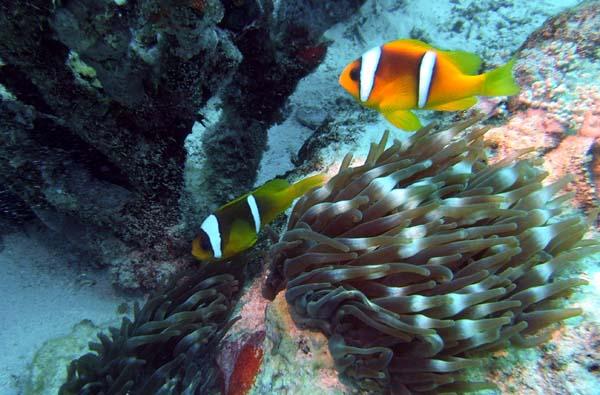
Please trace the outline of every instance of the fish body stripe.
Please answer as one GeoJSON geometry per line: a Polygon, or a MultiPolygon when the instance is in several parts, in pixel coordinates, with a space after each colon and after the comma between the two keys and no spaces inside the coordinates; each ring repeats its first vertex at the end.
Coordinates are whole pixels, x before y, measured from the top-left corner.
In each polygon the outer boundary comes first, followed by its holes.
{"type": "Polygon", "coordinates": [[[380,46],[371,49],[362,55],[361,62],[359,88],[359,93],[361,102],[367,101],[372,91],[378,66],[380,61],[382,51],[380,46]]]}
{"type": "Polygon", "coordinates": [[[256,201],[253,195],[249,194],[246,200],[251,212],[255,227],[256,233],[258,234],[260,230],[261,224],[261,219],[259,209],[256,201]]]}
{"type": "Polygon", "coordinates": [[[422,56],[419,67],[418,86],[418,108],[422,108],[426,106],[429,96],[436,63],[436,53],[433,51],[426,51],[424,55],[422,56]]]}
{"type": "Polygon", "coordinates": [[[222,254],[221,241],[221,235],[219,227],[219,222],[217,218],[213,213],[202,222],[201,228],[208,236],[213,252],[213,256],[216,258],[221,258],[222,254]]]}

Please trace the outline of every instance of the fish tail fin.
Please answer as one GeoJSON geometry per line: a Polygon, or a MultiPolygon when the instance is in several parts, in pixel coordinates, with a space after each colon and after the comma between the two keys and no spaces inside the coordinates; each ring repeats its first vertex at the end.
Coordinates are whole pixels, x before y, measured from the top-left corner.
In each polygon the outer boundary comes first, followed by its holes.
{"type": "Polygon", "coordinates": [[[485,79],[483,84],[482,95],[485,96],[509,96],[517,94],[519,92],[520,88],[514,79],[512,72],[513,67],[517,59],[513,57],[511,60],[504,65],[497,68],[484,74],[485,79]]]}
{"type": "Polygon", "coordinates": [[[324,184],[326,180],[325,174],[317,174],[303,179],[291,185],[284,179],[277,179],[269,182],[259,189],[255,190],[254,195],[263,199],[268,203],[260,210],[264,210],[264,212],[261,211],[265,224],[270,222],[279,214],[289,208],[293,201],[313,188],[318,187],[324,184]]]}
{"type": "Polygon", "coordinates": [[[291,185],[286,192],[291,201],[303,195],[310,190],[316,187],[318,187],[324,184],[326,180],[326,174],[318,174],[305,178],[291,185]]]}

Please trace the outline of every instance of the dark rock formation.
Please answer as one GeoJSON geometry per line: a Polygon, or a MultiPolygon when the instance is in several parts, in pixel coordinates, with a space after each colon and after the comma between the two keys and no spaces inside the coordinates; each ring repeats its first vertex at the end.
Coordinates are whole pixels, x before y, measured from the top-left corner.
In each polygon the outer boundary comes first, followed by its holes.
{"type": "MultiPolygon", "coordinates": [[[[182,224],[195,224],[189,217],[189,203],[181,188],[185,156],[183,141],[199,117],[198,110],[212,97],[220,96],[223,110],[220,120],[203,135],[207,159],[202,173],[209,185],[202,198],[207,206],[195,212],[204,212],[210,204],[222,203],[226,195],[241,193],[251,185],[265,144],[267,128],[276,120],[280,108],[299,80],[319,63],[327,48],[318,40],[325,28],[354,11],[363,1],[344,1],[334,6],[311,1],[154,0],[132,1],[87,0],[37,1],[0,3],[0,80],[2,96],[0,107],[0,180],[8,192],[2,196],[2,207],[23,209],[56,230],[68,232],[80,247],[93,250],[107,263],[103,239],[114,239],[130,257],[136,255],[139,267],[187,256],[190,232],[182,224]]],[[[132,269],[131,259],[123,258],[120,265],[129,265],[129,280],[118,279],[135,287],[157,271],[132,269]]]]}

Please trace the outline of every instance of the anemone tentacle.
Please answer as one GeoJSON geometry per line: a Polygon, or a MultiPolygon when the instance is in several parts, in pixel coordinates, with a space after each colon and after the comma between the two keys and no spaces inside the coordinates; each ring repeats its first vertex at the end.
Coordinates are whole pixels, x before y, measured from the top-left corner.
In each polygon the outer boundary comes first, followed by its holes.
{"type": "Polygon", "coordinates": [[[361,389],[381,393],[414,393],[461,392],[495,388],[491,382],[466,382],[461,374],[464,370],[479,363],[478,356],[511,343],[518,346],[534,346],[548,338],[544,328],[581,313],[580,309],[563,308],[557,299],[586,282],[579,279],[559,279],[562,270],[576,259],[600,251],[600,243],[582,239],[589,226],[584,219],[567,213],[568,194],[556,195],[570,181],[568,177],[546,185],[542,184],[547,175],[534,160],[523,158],[530,150],[524,150],[490,165],[484,149],[483,138],[487,129],[474,126],[481,120],[477,117],[442,130],[430,126],[422,129],[409,138],[408,144],[397,142],[384,149],[389,136],[386,132],[380,142],[372,145],[364,164],[352,168],[346,158],[338,173],[323,186],[304,196],[295,205],[281,242],[271,249],[270,295],[284,289],[294,318],[305,325],[324,330],[329,337],[329,347],[337,367],[343,374],[355,380],[361,389]]]}

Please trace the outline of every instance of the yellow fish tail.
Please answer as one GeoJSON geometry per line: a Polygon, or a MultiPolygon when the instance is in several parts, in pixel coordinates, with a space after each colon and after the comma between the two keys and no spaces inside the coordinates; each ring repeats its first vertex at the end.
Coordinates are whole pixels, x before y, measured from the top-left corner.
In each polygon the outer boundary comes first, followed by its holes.
{"type": "Polygon", "coordinates": [[[509,96],[519,93],[520,88],[514,79],[512,72],[513,67],[517,59],[513,58],[506,64],[498,68],[484,74],[484,81],[481,95],[486,96],[509,96]]]}
{"type": "Polygon", "coordinates": [[[279,179],[273,180],[265,184],[254,192],[254,195],[260,200],[264,199],[267,203],[262,208],[263,212],[261,214],[264,218],[264,223],[269,223],[278,215],[289,207],[295,199],[301,196],[313,188],[317,187],[325,183],[326,179],[325,174],[318,174],[313,176],[305,178],[291,185],[285,179],[279,179]]]}
{"type": "Polygon", "coordinates": [[[323,185],[326,181],[326,174],[317,174],[303,179],[293,184],[287,189],[286,193],[290,199],[290,202],[299,197],[303,195],[310,190],[316,187],[323,185]]]}

